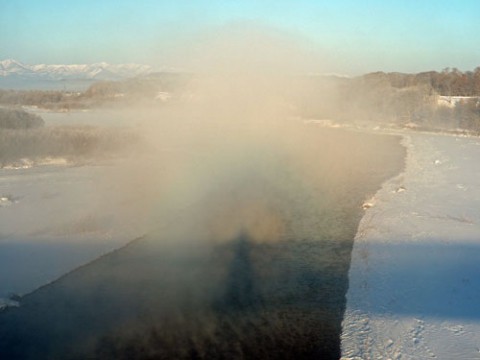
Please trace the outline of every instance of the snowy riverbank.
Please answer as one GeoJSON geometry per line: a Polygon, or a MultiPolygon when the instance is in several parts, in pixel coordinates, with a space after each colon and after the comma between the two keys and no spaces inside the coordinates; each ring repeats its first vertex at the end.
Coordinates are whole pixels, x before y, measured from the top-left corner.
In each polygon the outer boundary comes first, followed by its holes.
{"type": "Polygon", "coordinates": [[[106,197],[105,183],[113,166],[68,166],[56,164],[15,169],[0,169],[0,308],[3,298],[12,293],[25,294],[92,260],[103,254],[118,248],[142,234],[136,227],[119,215],[119,208],[129,207],[122,203],[122,199],[114,196],[106,197]]]}
{"type": "Polygon", "coordinates": [[[408,153],[405,172],[384,184],[373,200],[374,206],[367,210],[360,224],[352,254],[346,312],[343,324],[342,345],[343,359],[480,359],[480,170],[480,139],[428,134],[409,133],[403,137],[408,153]]]}

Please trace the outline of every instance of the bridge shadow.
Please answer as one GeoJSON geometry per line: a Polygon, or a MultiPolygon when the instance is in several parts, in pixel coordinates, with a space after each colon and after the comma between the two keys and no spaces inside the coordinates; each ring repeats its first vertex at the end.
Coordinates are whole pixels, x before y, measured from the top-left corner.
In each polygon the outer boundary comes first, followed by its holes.
{"type": "Polygon", "coordinates": [[[447,239],[425,239],[413,241],[404,241],[372,242],[360,245],[358,264],[353,263],[350,272],[349,309],[378,314],[388,313],[402,315],[431,317],[441,319],[466,319],[476,321],[480,320],[480,307],[477,302],[480,297],[480,245],[471,240],[447,239]]]}

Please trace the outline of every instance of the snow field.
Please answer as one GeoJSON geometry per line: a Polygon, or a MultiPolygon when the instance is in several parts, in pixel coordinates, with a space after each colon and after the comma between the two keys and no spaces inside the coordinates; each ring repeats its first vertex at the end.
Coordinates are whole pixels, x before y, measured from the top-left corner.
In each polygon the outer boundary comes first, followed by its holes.
{"type": "Polygon", "coordinates": [[[360,224],[353,249],[342,338],[342,359],[480,359],[480,161],[480,140],[476,138],[465,138],[439,135],[410,133],[404,136],[404,144],[408,150],[405,172],[384,184],[368,207],[360,224]]]}

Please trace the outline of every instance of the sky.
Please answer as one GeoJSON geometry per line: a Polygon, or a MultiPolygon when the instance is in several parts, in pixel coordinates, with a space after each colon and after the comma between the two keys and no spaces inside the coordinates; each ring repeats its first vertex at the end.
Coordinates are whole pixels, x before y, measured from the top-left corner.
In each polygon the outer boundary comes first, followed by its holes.
{"type": "Polygon", "coordinates": [[[363,0],[293,0],[289,1],[277,0],[98,0],[66,1],[62,0],[0,0],[0,59],[12,58],[29,64],[45,63],[52,64],[92,63],[105,61],[112,63],[143,63],[159,68],[176,67],[174,57],[170,56],[177,48],[191,45],[202,32],[222,32],[224,28],[236,24],[269,28],[305,44],[322,58],[306,72],[328,72],[352,75],[375,71],[419,72],[454,67],[464,71],[480,67],[480,20],[480,0],[363,0]]]}

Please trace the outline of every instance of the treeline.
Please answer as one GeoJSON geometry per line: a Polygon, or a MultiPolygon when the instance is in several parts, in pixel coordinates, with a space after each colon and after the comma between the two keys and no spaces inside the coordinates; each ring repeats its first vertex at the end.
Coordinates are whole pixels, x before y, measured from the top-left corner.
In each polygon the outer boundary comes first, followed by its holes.
{"type": "Polygon", "coordinates": [[[352,80],[347,86],[343,86],[340,91],[341,95],[340,108],[348,109],[350,118],[356,114],[369,120],[400,125],[412,125],[427,129],[462,129],[480,132],[480,66],[473,72],[462,73],[457,70],[446,69],[440,73],[434,72],[416,74],[382,73],[369,74],[352,80]]]}
{"type": "Polygon", "coordinates": [[[140,78],[129,79],[124,81],[104,81],[96,83],[90,86],[84,94],[85,98],[98,98],[109,99],[123,97],[130,99],[153,99],[157,96],[159,92],[174,93],[181,92],[192,77],[190,74],[173,73],[156,73],[140,78]]]}
{"type": "Polygon", "coordinates": [[[46,109],[55,110],[82,109],[87,108],[91,105],[83,101],[83,93],[77,93],[61,91],[26,90],[0,90],[0,105],[9,106],[35,106],[46,109]]]}
{"type": "Polygon", "coordinates": [[[121,104],[129,104],[140,101],[155,101],[160,91],[173,94],[181,92],[191,77],[189,74],[169,73],[155,73],[145,77],[130,79],[122,81],[103,81],[92,84],[86,91],[82,92],[60,91],[26,90],[12,90],[0,89],[0,105],[11,106],[36,106],[42,108],[53,110],[66,110],[83,109],[99,107],[106,105],[121,104]]]}
{"type": "Polygon", "coordinates": [[[308,118],[329,119],[343,123],[362,122],[379,125],[420,128],[427,130],[466,130],[480,133],[480,74],[480,67],[473,72],[461,73],[457,71],[446,70],[441,73],[434,72],[415,74],[385,73],[373,73],[353,78],[325,77],[311,77],[305,80],[307,90],[294,100],[299,116],[308,118]],[[465,82],[458,79],[470,79],[465,82]]]}
{"type": "Polygon", "coordinates": [[[367,80],[386,80],[392,87],[399,88],[405,88],[419,86],[426,86],[430,87],[440,95],[449,96],[480,96],[480,67],[476,67],[474,71],[470,71],[462,72],[456,68],[446,68],[440,72],[432,71],[415,74],[393,73],[378,72],[365,75],[362,77],[367,80]]]}

